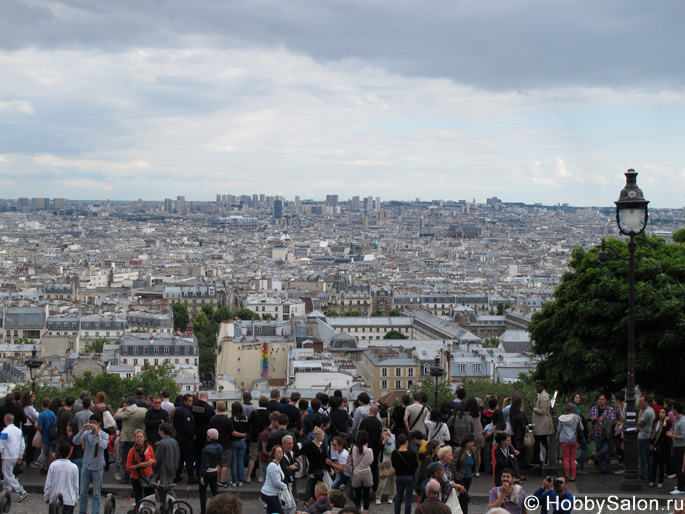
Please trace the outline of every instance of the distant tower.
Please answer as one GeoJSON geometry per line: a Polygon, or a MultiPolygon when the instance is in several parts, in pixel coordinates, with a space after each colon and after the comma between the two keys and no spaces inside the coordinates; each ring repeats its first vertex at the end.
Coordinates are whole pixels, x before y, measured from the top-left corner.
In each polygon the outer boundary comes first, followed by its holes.
{"type": "Polygon", "coordinates": [[[365,209],[363,217],[363,229],[365,232],[368,231],[368,217],[367,210],[365,209]]]}
{"type": "Polygon", "coordinates": [[[283,215],[283,204],[282,200],[278,199],[279,200],[274,200],[274,206],[273,211],[274,215],[274,219],[282,219],[283,215]]]}

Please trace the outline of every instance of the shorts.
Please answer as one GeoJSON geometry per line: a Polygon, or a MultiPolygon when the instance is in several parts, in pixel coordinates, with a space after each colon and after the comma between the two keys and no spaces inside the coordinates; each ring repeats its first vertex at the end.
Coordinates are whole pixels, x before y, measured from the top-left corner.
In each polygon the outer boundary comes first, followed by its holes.
{"type": "Polygon", "coordinates": [[[221,466],[223,467],[230,468],[231,466],[231,462],[232,450],[233,449],[229,448],[228,449],[222,450],[222,455],[221,466]]]}
{"type": "Polygon", "coordinates": [[[250,442],[249,453],[248,461],[257,461],[259,457],[258,444],[255,442],[250,442]]]}

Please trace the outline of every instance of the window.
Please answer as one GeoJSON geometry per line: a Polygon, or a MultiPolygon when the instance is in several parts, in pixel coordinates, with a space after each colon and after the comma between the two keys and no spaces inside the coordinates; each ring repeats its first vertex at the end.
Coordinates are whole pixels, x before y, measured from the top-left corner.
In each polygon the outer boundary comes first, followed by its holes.
{"type": "Polygon", "coordinates": [[[466,371],[466,366],[465,364],[461,364],[460,363],[459,368],[460,373],[465,373],[466,371]]]}
{"type": "Polygon", "coordinates": [[[158,360],[156,357],[154,360],[154,365],[158,365],[158,360]]]}
{"type": "Polygon", "coordinates": [[[407,371],[407,376],[412,377],[414,376],[414,369],[412,368],[408,368],[407,371]]]}
{"type": "Polygon", "coordinates": [[[408,380],[407,383],[407,389],[411,389],[413,385],[413,380],[408,380]]]}
{"type": "Polygon", "coordinates": [[[475,365],[474,366],[474,371],[477,372],[481,372],[482,370],[482,364],[477,364],[475,365]]]}
{"type": "Polygon", "coordinates": [[[169,348],[170,347],[166,346],[164,348],[164,354],[167,355],[169,354],[169,348]]]}
{"type": "Polygon", "coordinates": [[[157,346],[155,346],[153,350],[153,353],[156,355],[160,354],[159,353],[159,347],[157,346]]]}
{"type": "Polygon", "coordinates": [[[388,384],[387,380],[382,380],[381,383],[381,389],[385,389],[384,390],[388,388],[388,384]]]}
{"type": "Polygon", "coordinates": [[[139,348],[137,347],[133,347],[133,352],[131,352],[135,355],[139,354],[138,353],[139,348]]]}
{"type": "Polygon", "coordinates": [[[381,376],[383,377],[387,377],[388,375],[388,369],[386,368],[381,368],[381,376]]]}
{"type": "Polygon", "coordinates": [[[190,364],[190,359],[185,359],[185,363],[188,364],[190,364]]]}
{"type": "Polygon", "coordinates": [[[396,380],[395,383],[395,390],[401,390],[402,388],[402,381],[398,380],[396,380]]]}
{"type": "Polygon", "coordinates": [[[395,376],[399,377],[402,376],[402,368],[395,368],[395,376]]]}
{"type": "Polygon", "coordinates": [[[138,363],[138,359],[134,359],[133,364],[133,365],[137,365],[138,363]]]}

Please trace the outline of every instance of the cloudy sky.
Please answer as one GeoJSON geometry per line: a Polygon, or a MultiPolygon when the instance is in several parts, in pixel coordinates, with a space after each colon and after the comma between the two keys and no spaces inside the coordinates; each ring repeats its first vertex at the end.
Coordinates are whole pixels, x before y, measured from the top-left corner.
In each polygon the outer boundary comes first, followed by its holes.
{"type": "Polygon", "coordinates": [[[114,1],[5,0],[0,3],[0,198],[61,197],[72,199],[162,199],[184,194],[188,200],[213,200],[216,194],[265,194],[320,199],[327,194],[373,196],[389,199],[485,199],[495,195],[505,201],[611,205],[624,185],[623,171],[634,167],[639,173],[638,182],[653,207],[685,206],[685,71],[684,2],[615,0],[592,1],[460,0],[409,1],[405,0],[122,0],[114,1]]]}

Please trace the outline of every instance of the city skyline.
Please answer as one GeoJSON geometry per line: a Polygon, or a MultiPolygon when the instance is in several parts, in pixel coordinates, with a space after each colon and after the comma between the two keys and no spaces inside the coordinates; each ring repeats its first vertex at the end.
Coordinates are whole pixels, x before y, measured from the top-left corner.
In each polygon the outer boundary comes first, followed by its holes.
{"type": "Polygon", "coordinates": [[[2,196],[161,200],[182,194],[191,201],[212,201],[217,193],[270,189],[271,196],[324,198],[326,194],[408,200],[500,198],[504,202],[611,206],[624,184],[623,172],[632,167],[639,173],[638,183],[653,208],[681,208],[685,203],[685,153],[680,142],[685,135],[683,78],[679,24],[685,7],[674,2],[654,6],[634,1],[583,5],[570,2],[499,1],[485,5],[436,2],[430,11],[417,4],[390,2],[264,2],[257,3],[167,2],[163,9],[149,4],[28,0],[4,4],[0,24],[0,62],[5,80],[0,85],[0,189],[2,196]]]}

